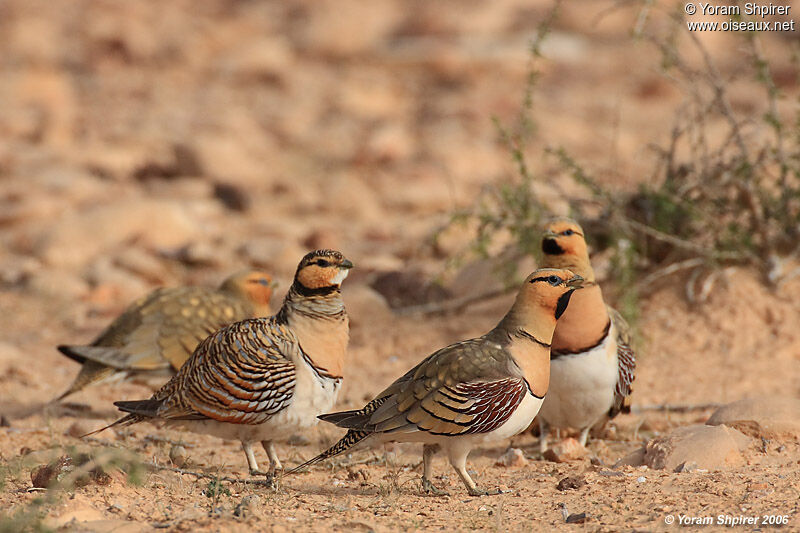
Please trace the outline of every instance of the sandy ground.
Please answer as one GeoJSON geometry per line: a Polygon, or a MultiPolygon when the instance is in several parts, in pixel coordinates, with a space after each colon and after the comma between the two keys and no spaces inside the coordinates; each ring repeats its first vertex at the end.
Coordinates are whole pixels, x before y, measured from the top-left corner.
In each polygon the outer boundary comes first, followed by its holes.
{"type": "MultiPolygon", "coordinates": [[[[1,520],[24,511],[43,493],[31,491],[30,469],[72,449],[113,447],[168,467],[171,442],[184,443],[191,471],[247,479],[240,444],[143,425],[83,442],[74,436],[114,419],[113,401],[148,397],[149,388],[130,383],[100,385],[74,396],[66,407],[42,412],[33,409],[67,387],[78,367],[55,351],[56,344],[87,342],[133,298],[159,285],[213,284],[245,264],[268,268],[282,283],[273,302],[277,306],[299,258],[311,247],[341,248],[358,265],[343,290],[352,319],[350,361],[338,406],[357,407],[435,348],[488,331],[509,307],[512,296],[499,297],[450,316],[395,316],[368,285],[381,273],[403,271],[422,283],[438,275],[464,242],[462,234],[433,247],[430,237],[455,208],[471,205],[484,186],[511,178],[514,167],[489,118],[514,119],[528,67],[526,45],[550,7],[544,2],[250,2],[47,2],[10,0],[0,4],[0,332],[0,452],[5,482],[0,493],[0,529],[14,531],[20,524],[1,520]]],[[[427,497],[419,493],[420,447],[409,445],[356,453],[284,480],[278,492],[240,482],[224,482],[227,492],[215,499],[204,494],[210,481],[164,470],[145,472],[137,485],[113,468],[110,481],[55,495],[42,506],[46,525],[81,531],[148,531],[158,528],[189,531],[464,530],[672,531],[667,516],[789,515],[787,529],[800,531],[800,448],[796,437],[751,435],[738,463],[709,471],[674,472],[613,464],[657,435],[708,419],[713,407],[678,413],[651,410],[651,406],[720,404],[762,396],[800,397],[800,280],[769,290],[754,271],[727,270],[704,303],[688,304],[680,280],[666,280],[641,302],[634,413],[616,418],[601,439],[590,441],[588,456],[559,464],[542,459],[532,434],[471,453],[470,465],[479,484],[503,487],[511,493],[482,498],[468,497],[443,457],[436,462],[436,483],[450,491],[450,497],[427,497]],[[495,463],[511,444],[529,459],[524,467],[504,467],[495,463]],[[558,482],[571,475],[586,481],[577,489],[559,491],[558,482]],[[564,513],[588,515],[582,524],[565,524],[564,513]]],[[[547,45],[535,101],[539,132],[531,147],[566,146],[610,186],[628,190],[650,177],[653,156],[643,146],[664,140],[682,93],[660,75],[654,49],[629,38],[639,12],[592,1],[565,5],[547,45]]],[[[288,466],[311,457],[341,435],[334,427],[319,427],[278,447],[288,466]]],[[[734,72],[742,56],[728,34],[703,34],[723,73],[734,72]]],[[[764,40],[780,80],[793,80],[791,64],[780,52],[797,36],[789,33],[764,40]]],[[[495,280],[470,272],[445,276],[448,290],[456,297],[490,286],[495,280]]],[[[758,87],[736,84],[734,104],[757,113],[763,103],[758,87]]],[[[551,160],[535,158],[548,179],[558,178],[551,160]]],[[[605,268],[604,281],[613,287],[614,275],[605,268]]],[[[563,204],[553,192],[553,210],[563,204]]]]}

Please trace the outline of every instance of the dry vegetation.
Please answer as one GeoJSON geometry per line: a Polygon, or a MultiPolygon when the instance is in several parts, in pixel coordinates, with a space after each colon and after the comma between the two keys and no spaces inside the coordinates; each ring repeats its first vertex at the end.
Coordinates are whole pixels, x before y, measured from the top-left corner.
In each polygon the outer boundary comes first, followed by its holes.
{"type": "MultiPolygon", "coordinates": [[[[797,104],[796,34],[686,33],[679,5],[662,2],[434,2],[247,2],[230,0],[122,3],[10,0],[0,5],[0,328],[0,531],[301,530],[662,530],[665,515],[786,514],[797,529],[800,494],[800,430],[763,420],[730,426],[747,436],[728,463],[680,472],[614,464],[646,443],[669,438],[672,429],[705,422],[716,406],[745,398],[800,396],[800,248],[800,116],[797,104]],[[434,348],[487,331],[509,304],[508,288],[535,263],[540,219],[551,212],[571,213],[588,228],[596,271],[614,302],[636,321],[640,350],[633,414],[619,417],[585,455],[560,464],[543,460],[531,434],[513,439],[529,462],[517,468],[497,465],[506,445],[474,451],[469,460],[478,480],[492,480],[514,492],[492,498],[468,498],[441,458],[436,464],[437,484],[448,487],[453,497],[426,497],[419,494],[419,450],[412,445],[355,453],[284,481],[276,492],[248,479],[239,444],[144,425],[82,441],[75,437],[115,417],[112,400],[144,398],[150,390],[137,384],[108,384],[85,391],[68,404],[41,410],[42,403],[64,389],[78,369],[54,350],[56,344],[87,341],[132,299],[160,284],[213,283],[246,264],[270,269],[285,288],[298,258],[310,247],[342,248],[357,266],[343,290],[352,319],[351,361],[339,405],[356,407],[434,348]]],[[[321,427],[278,447],[288,465],[307,459],[340,435],[334,428],[321,427]]]]}

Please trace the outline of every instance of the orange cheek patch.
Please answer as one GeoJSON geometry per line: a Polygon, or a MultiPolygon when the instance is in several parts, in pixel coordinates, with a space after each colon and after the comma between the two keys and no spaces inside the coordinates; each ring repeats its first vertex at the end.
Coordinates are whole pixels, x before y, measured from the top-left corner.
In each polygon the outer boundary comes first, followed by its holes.
{"type": "Polygon", "coordinates": [[[330,285],[330,275],[327,269],[323,269],[316,265],[309,265],[302,269],[298,274],[298,280],[305,287],[313,289],[325,287],[330,285]]]}
{"type": "Polygon", "coordinates": [[[247,291],[249,299],[255,303],[259,305],[267,305],[270,300],[272,292],[271,288],[259,284],[255,285],[249,286],[247,291]]]}

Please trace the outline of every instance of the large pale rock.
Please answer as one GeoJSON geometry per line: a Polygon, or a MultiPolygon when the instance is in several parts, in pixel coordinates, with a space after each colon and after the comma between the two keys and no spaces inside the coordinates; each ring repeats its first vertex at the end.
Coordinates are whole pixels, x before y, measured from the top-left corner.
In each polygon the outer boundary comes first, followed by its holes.
{"type": "Polygon", "coordinates": [[[385,298],[379,293],[367,285],[356,284],[348,286],[346,281],[342,294],[348,314],[350,318],[351,325],[356,325],[362,321],[376,322],[379,321],[387,321],[393,319],[393,314],[385,298]]]}
{"type": "Polygon", "coordinates": [[[724,426],[693,425],[678,428],[667,435],[656,437],[646,444],[643,460],[645,465],[654,469],[663,469],[674,471],[683,464],[692,464],[701,469],[717,470],[742,464],[743,458],[740,452],[750,442],[749,438],[737,430],[724,426]]]}
{"type": "Polygon", "coordinates": [[[141,243],[154,248],[183,246],[188,243],[201,229],[183,207],[175,203],[156,200],[141,199],[90,208],[86,211],[70,213],[55,221],[42,232],[37,249],[38,255],[46,262],[54,266],[78,266],[118,244],[135,239],[141,243]]]}
{"type": "Polygon", "coordinates": [[[723,424],[737,429],[751,436],[769,438],[800,438],[800,399],[783,397],[765,397],[754,399],[746,399],[731,403],[721,407],[713,413],[706,423],[711,426],[716,426],[723,424]]]}

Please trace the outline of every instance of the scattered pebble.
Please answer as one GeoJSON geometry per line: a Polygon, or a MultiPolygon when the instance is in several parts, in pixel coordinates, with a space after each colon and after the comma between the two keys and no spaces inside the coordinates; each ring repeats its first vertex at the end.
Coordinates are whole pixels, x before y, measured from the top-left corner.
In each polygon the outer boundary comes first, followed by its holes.
{"type": "Polygon", "coordinates": [[[258,508],[260,504],[260,499],[258,495],[253,494],[244,497],[240,503],[235,507],[233,514],[238,517],[244,517],[249,514],[254,510],[258,508]]]}
{"type": "Polygon", "coordinates": [[[527,465],[528,461],[521,450],[517,448],[509,448],[503,455],[499,457],[495,464],[498,466],[511,467],[522,467],[527,465]]]}
{"type": "Polygon", "coordinates": [[[71,437],[79,438],[89,432],[88,428],[87,428],[80,422],[76,421],[70,425],[67,429],[64,434],[71,437]]]}
{"type": "Polygon", "coordinates": [[[588,450],[575,439],[573,438],[567,438],[548,449],[543,455],[546,460],[559,463],[569,461],[578,460],[583,458],[588,454],[588,450]]]}
{"type": "Polygon", "coordinates": [[[643,476],[639,476],[636,481],[639,483],[643,483],[646,482],[646,478],[643,476]]]}
{"type": "Polygon", "coordinates": [[[586,522],[588,515],[584,512],[580,513],[575,513],[568,516],[565,523],[571,523],[580,524],[586,522]]]}
{"type": "MultiPolygon", "coordinates": [[[[41,465],[31,471],[31,481],[34,488],[49,488],[60,482],[78,467],[82,466],[92,459],[86,454],[80,454],[74,457],[67,455],[62,456],[55,460],[45,465],[41,465]]],[[[79,476],[71,480],[74,486],[81,487],[93,482],[99,485],[106,485],[110,484],[112,480],[111,476],[98,466],[96,466],[84,475],[79,476]]]]}
{"type": "Polygon", "coordinates": [[[569,476],[564,478],[559,481],[556,488],[561,491],[577,489],[582,487],[587,484],[583,476],[569,476]]]}
{"type": "Polygon", "coordinates": [[[688,472],[693,472],[698,470],[697,462],[692,461],[685,461],[677,466],[673,471],[677,473],[688,472]]]}
{"type": "Polygon", "coordinates": [[[170,460],[175,466],[179,468],[183,466],[187,463],[188,457],[187,451],[185,447],[181,445],[173,445],[170,450],[169,455],[170,460]]]}
{"type": "Polygon", "coordinates": [[[366,468],[362,467],[359,468],[349,467],[347,471],[348,473],[348,480],[352,481],[367,482],[369,479],[369,474],[366,468]]]}

